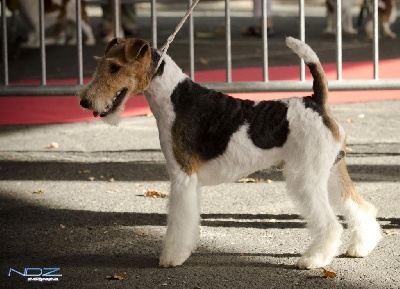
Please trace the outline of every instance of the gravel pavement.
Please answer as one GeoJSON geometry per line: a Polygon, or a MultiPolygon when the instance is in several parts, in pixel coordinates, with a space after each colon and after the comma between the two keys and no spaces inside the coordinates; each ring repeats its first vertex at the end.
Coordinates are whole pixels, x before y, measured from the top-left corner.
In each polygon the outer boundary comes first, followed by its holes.
{"type": "MultiPolygon", "coordinates": [[[[166,221],[166,205],[168,198],[144,197],[147,190],[168,193],[169,186],[164,159],[160,150],[154,117],[136,117],[123,119],[119,127],[111,127],[99,121],[57,125],[2,126],[0,132],[0,288],[245,288],[400,288],[400,237],[399,184],[400,168],[399,101],[357,104],[333,105],[333,113],[345,125],[348,132],[348,146],[351,150],[347,157],[350,173],[362,195],[379,208],[379,220],[384,232],[384,238],[370,256],[361,259],[344,257],[345,246],[341,247],[340,254],[326,269],[337,274],[336,278],[325,278],[323,270],[298,270],[294,265],[309,241],[305,224],[285,193],[285,185],[279,172],[268,170],[255,173],[251,177],[258,181],[254,183],[229,183],[203,189],[202,201],[201,239],[198,249],[182,267],[164,269],[157,267],[166,221]],[[32,281],[14,272],[8,277],[10,267],[20,272],[27,268],[41,268],[43,273],[47,272],[45,268],[60,268],[58,281],[32,281]],[[126,278],[122,280],[107,280],[114,275],[126,278]],[[59,148],[48,148],[52,142],[56,142],[59,148]]],[[[348,243],[349,235],[346,229],[342,241],[348,243]]],[[[38,274],[38,269],[28,269],[27,273],[38,274]]]]}

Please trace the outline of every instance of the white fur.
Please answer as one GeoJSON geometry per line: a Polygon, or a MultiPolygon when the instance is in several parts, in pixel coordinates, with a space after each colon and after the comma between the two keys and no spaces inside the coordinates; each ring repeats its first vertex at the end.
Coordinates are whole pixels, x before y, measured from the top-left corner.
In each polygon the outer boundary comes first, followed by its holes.
{"type": "Polygon", "coordinates": [[[172,141],[171,130],[172,124],[175,119],[175,116],[170,97],[176,85],[187,77],[171,58],[167,54],[163,57],[165,62],[164,69],[164,73],[159,77],[154,78],[147,89],[144,92],[146,99],[149,104],[151,110],[156,119],[158,128],[161,147],[167,162],[168,169],[174,171],[180,171],[179,167],[174,158],[172,151],[172,141]]]}
{"type": "Polygon", "coordinates": [[[373,214],[375,209],[369,203],[365,202],[365,206],[362,207],[350,198],[345,199],[342,194],[343,188],[343,184],[341,181],[337,165],[331,168],[331,173],[329,181],[329,194],[331,203],[337,209],[338,213],[342,213],[347,220],[349,229],[351,232],[351,240],[346,253],[350,256],[357,257],[364,257],[368,255],[377,244],[382,237],[380,227],[373,214]]]}
{"type": "Polygon", "coordinates": [[[299,57],[303,59],[305,63],[318,63],[320,62],[318,57],[314,51],[312,50],[310,46],[303,42],[299,40],[292,37],[286,37],[286,42],[287,46],[295,52],[299,57]]]}
{"type": "Polygon", "coordinates": [[[171,193],[168,208],[168,221],[167,231],[164,240],[162,253],[160,259],[160,265],[166,267],[181,265],[190,255],[196,248],[199,238],[200,208],[199,203],[200,193],[196,174],[189,176],[183,173],[176,172],[171,179],[171,193]]]}
{"type": "Polygon", "coordinates": [[[378,243],[382,237],[380,227],[374,216],[368,211],[363,208],[360,208],[359,205],[352,200],[348,199],[345,204],[346,211],[345,211],[348,221],[349,226],[352,231],[352,235],[351,237],[350,244],[347,250],[347,255],[355,257],[364,257],[368,255],[375,247],[378,243]]]}
{"type": "Polygon", "coordinates": [[[316,268],[325,266],[329,264],[338,251],[342,229],[333,211],[329,202],[327,184],[331,167],[340,148],[341,144],[334,141],[331,133],[324,125],[321,121],[316,121],[319,115],[310,109],[306,109],[295,99],[290,99],[288,113],[289,127],[291,132],[287,141],[284,147],[286,157],[284,174],[286,179],[288,192],[294,200],[307,222],[310,233],[313,238],[311,244],[300,259],[298,263],[299,268],[306,269],[316,268]],[[318,134],[314,133],[318,130],[318,134]]]}
{"type": "MultiPolygon", "coordinates": [[[[167,54],[163,74],[154,78],[144,94],[156,119],[159,131],[161,147],[165,156],[171,180],[171,194],[169,202],[167,230],[160,259],[160,265],[166,267],[181,265],[196,247],[199,237],[200,207],[200,186],[211,185],[234,180],[253,171],[266,168],[281,161],[285,162],[284,172],[287,182],[287,190],[307,221],[313,241],[297,263],[299,267],[305,269],[327,266],[338,252],[342,230],[330,203],[334,203],[345,211],[354,232],[348,253],[353,256],[364,256],[369,253],[379,240],[379,226],[374,218],[356,204],[341,198],[343,188],[337,170],[332,168],[338,153],[344,142],[344,131],[340,126],[341,140],[337,141],[333,138],[332,133],[323,123],[319,114],[311,109],[307,109],[301,99],[293,98],[281,100],[288,108],[287,116],[290,132],[283,147],[263,150],[254,145],[247,134],[248,124],[244,124],[231,137],[227,148],[224,154],[203,164],[197,173],[189,175],[183,172],[173,155],[171,129],[175,116],[170,97],[176,85],[187,77],[167,54]]],[[[315,52],[307,45],[289,36],[286,41],[289,47],[307,62],[319,62],[315,52]]]]}
{"type": "Polygon", "coordinates": [[[115,112],[111,113],[110,113],[106,116],[101,118],[101,120],[113,126],[118,126],[119,123],[121,119],[121,114],[125,108],[125,102],[127,101],[128,97],[125,97],[124,103],[118,106],[118,107],[115,112]]]}
{"type": "Polygon", "coordinates": [[[156,77],[145,91],[145,95],[152,112],[156,118],[158,128],[161,147],[167,162],[167,166],[171,181],[171,193],[168,208],[168,222],[167,231],[164,240],[162,253],[160,259],[160,265],[166,267],[181,265],[190,255],[196,247],[199,237],[200,208],[198,179],[196,175],[189,176],[182,172],[173,155],[171,129],[175,116],[170,96],[178,83],[187,77],[182,71],[171,59],[167,54],[164,58],[165,64],[163,73],[160,77],[156,77]]]}
{"type": "Polygon", "coordinates": [[[249,125],[245,124],[236,132],[232,136],[227,149],[223,155],[206,163],[205,165],[201,167],[198,173],[199,182],[203,186],[210,185],[214,185],[222,183],[235,181],[240,178],[246,176],[255,171],[269,167],[277,163],[283,159],[282,150],[281,148],[275,148],[268,150],[257,148],[249,138],[247,132],[249,125]]]}

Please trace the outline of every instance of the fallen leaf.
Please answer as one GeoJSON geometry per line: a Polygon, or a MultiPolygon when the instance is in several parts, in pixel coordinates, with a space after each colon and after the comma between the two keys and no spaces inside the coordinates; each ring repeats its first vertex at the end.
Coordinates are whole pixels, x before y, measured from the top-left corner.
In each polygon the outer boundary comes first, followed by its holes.
{"type": "Polygon", "coordinates": [[[236,181],[238,183],[257,183],[261,180],[258,178],[242,178],[236,181]]]}
{"type": "Polygon", "coordinates": [[[91,171],[86,169],[82,169],[84,170],[79,170],[78,173],[81,174],[86,174],[91,173],[91,171]]]}
{"type": "Polygon", "coordinates": [[[33,192],[33,194],[44,194],[44,191],[42,189],[38,189],[38,190],[33,192]]]}
{"type": "Polygon", "coordinates": [[[354,150],[350,147],[347,147],[346,145],[345,151],[347,152],[351,152],[354,150]]]}
{"type": "Polygon", "coordinates": [[[210,62],[205,58],[201,57],[199,59],[200,64],[205,65],[206,65],[210,62]]]}
{"type": "Polygon", "coordinates": [[[60,223],[60,227],[63,229],[67,228],[64,226],[66,225],[61,224],[60,223]]]}
{"type": "Polygon", "coordinates": [[[398,230],[392,229],[386,229],[388,230],[384,230],[385,234],[390,235],[396,235],[400,234],[398,230]]]}
{"type": "Polygon", "coordinates": [[[215,30],[215,32],[217,35],[221,35],[222,36],[226,34],[226,31],[224,27],[220,26],[219,28],[218,26],[215,30]]]}
{"type": "Polygon", "coordinates": [[[207,39],[215,37],[213,36],[215,35],[211,32],[196,32],[195,35],[196,38],[200,38],[207,39]]]}
{"type": "Polygon", "coordinates": [[[142,237],[147,237],[149,234],[145,232],[140,232],[136,234],[139,236],[142,237]]]}
{"type": "Polygon", "coordinates": [[[160,198],[164,198],[167,197],[167,194],[161,192],[149,190],[144,193],[145,198],[146,197],[160,198]]]}
{"type": "Polygon", "coordinates": [[[127,277],[127,273],[126,272],[122,272],[124,273],[118,274],[110,275],[106,277],[106,279],[111,280],[123,280],[127,277]]]}
{"type": "Polygon", "coordinates": [[[338,275],[334,272],[332,272],[327,270],[323,268],[322,268],[324,271],[324,276],[327,278],[334,278],[338,275]]]}
{"type": "Polygon", "coordinates": [[[91,177],[93,176],[89,177],[88,178],[89,181],[94,181],[95,179],[95,177],[91,177]]]}
{"type": "Polygon", "coordinates": [[[46,147],[50,149],[55,149],[59,148],[59,144],[56,142],[52,142],[46,147]]]}
{"type": "Polygon", "coordinates": [[[273,182],[271,179],[267,179],[266,182],[269,184],[273,182]]]}
{"type": "Polygon", "coordinates": [[[114,178],[110,178],[108,181],[109,182],[113,182],[111,183],[115,182],[115,179],[114,178]]]}

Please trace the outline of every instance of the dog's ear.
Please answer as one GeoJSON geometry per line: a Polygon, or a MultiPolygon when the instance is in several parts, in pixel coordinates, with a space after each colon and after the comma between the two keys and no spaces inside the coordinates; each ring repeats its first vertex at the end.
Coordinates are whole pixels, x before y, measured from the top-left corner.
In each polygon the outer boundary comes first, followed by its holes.
{"type": "Polygon", "coordinates": [[[103,57],[96,56],[92,57],[96,60],[96,62],[100,63],[103,58],[103,57]]]}
{"type": "Polygon", "coordinates": [[[117,45],[118,44],[126,42],[126,39],[122,38],[117,37],[119,38],[115,38],[110,41],[107,45],[105,49],[104,55],[105,54],[107,54],[113,46],[117,45]]]}
{"type": "MultiPolygon", "coordinates": [[[[139,39],[135,39],[131,38],[132,39],[127,39],[125,46],[125,58],[129,61],[135,60],[139,60],[146,56],[150,55],[150,45],[147,41],[139,39]]],[[[150,56],[149,58],[150,61],[150,56]]]]}

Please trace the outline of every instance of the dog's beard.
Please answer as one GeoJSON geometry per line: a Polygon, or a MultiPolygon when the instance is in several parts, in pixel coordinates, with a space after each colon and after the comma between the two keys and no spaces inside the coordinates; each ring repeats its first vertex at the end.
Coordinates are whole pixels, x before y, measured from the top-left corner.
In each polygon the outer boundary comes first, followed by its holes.
{"type": "Polygon", "coordinates": [[[121,115],[125,107],[125,104],[121,104],[116,110],[116,111],[110,113],[106,116],[101,118],[103,121],[113,126],[118,126],[119,123],[121,119],[121,115]]]}
{"type": "Polygon", "coordinates": [[[101,119],[105,122],[113,126],[117,126],[119,123],[121,119],[121,115],[125,108],[125,105],[129,97],[127,96],[126,92],[126,90],[118,104],[113,103],[114,107],[111,107],[108,112],[102,113],[106,115],[104,115],[100,114],[101,119]]]}

